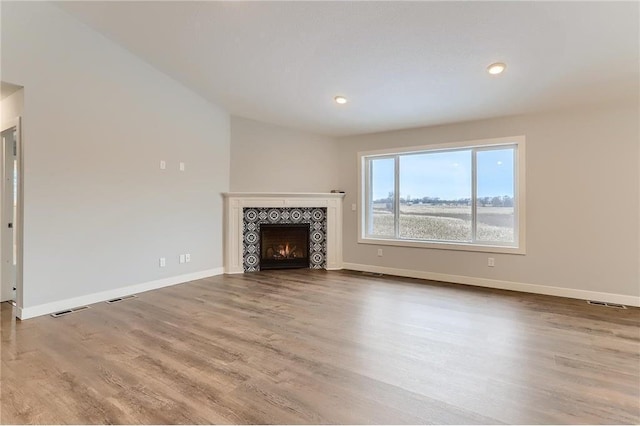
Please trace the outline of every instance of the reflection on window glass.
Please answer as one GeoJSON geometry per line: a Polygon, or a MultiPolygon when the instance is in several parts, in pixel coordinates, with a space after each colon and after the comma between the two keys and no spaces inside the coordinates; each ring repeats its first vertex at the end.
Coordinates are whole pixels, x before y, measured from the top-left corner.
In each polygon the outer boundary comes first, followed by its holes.
{"type": "Polygon", "coordinates": [[[18,178],[17,173],[17,160],[14,160],[13,169],[13,181],[14,193],[13,191],[14,199],[14,206],[17,206],[17,182],[18,178]]]}

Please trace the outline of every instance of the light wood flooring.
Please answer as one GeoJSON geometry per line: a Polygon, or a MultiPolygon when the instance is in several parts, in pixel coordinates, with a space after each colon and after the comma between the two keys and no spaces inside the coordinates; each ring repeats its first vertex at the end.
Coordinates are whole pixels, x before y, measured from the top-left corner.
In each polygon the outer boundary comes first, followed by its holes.
{"type": "Polygon", "coordinates": [[[376,277],[345,271],[289,270],[214,277],[141,294],[136,298],[113,304],[94,304],[90,309],[57,319],[47,316],[21,322],[14,319],[11,304],[0,304],[2,323],[0,389],[2,423],[243,423],[312,424],[497,423],[640,423],[640,309],[616,309],[589,305],[583,301],[391,277],[376,277]]]}

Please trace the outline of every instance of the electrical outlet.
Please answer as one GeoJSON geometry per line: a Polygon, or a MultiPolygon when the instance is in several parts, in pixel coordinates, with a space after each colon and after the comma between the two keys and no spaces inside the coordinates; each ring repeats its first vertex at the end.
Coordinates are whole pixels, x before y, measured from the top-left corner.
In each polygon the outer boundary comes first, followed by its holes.
{"type": "Polygon", "coordinates": [[[160,162],[160,168],[161,170],[165,170],[166,168],[166,161],[162,160],[160,162]]]}
{"type": "Polygon", "coordinates": [[[488,260],[488,267],[494,267],[495,265],[495,259],[491,257],[489,257],[488,260]]]}
{"type": "Polygon", "coordinates": [[[351,207],[352,212],[353,211],[356,211],[357,210],[357,206],[354,202],[351,207]]]}
{"type": "Polygon", "coordinates": [[[179,263],[181,264],[185,263],[185,255],[183,254],[182,253],[179,257],[179,263]]]}
{"type": "Polygon", "coordinates": [[[166,258],[162,257],[159,260],[159,266],[161,267],[165,267],[166,265],[166,258]]]}
{"type": "Polygon", "coordinates": [[[381,248],[377,250],[377,255],[380,257],[384,256],[383,255],[383,248],[382,250],[381,248]]]}
{"type": "Polygon", "coordinates": [[[191,260],[190,254],[186,253],[188,254],[185,254],[185,260],[188,264],[191,260]]]}
{"type": "Polygon", "coordinates": [[[184,162],[180,162],[179,165],[179,170],[181,171],[185,171],[185,164],[184,162]]]}

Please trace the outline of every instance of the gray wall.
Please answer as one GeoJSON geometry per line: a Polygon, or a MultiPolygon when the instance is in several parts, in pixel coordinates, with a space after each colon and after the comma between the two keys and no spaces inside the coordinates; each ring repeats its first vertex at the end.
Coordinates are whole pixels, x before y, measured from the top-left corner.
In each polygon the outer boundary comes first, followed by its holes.
{"type": "Polygon", "coordinates": [[[50,3],[2,2],[2,79],[24,86],[24,291],[24,308],[170,277],[222,268],[222,201],[219,193],[229,189],[229,116],[225,111],[209,103],[102,36],[78,22],[50,3]],[[180,253],[191,253],[192,263],[177,264],[180,253]],[[158,258],[167,257],[167,268],[158,268],[158,258]],[[167,160],[167,171],[159,170],[160,159],[167,160]],[[178,172],[179,161],[186,162],[186,172],[178,172]]]}
{"type": "Polygon", "coordinates": [[[637,101],[625,105],[512,117],[343,138],[339,140],[340,184],[347,192],[345,206],[357,203],[357,151],[432,144],[526,134],[526,182],[527,188],[526,229],[527,234],[526,256],[384,246],[384,257],[377,257],[377,245],[357,244],[357,213],[346,207],[344,221],[344,262],[349,263],[499,280],[522,283],[636,296],[640,294],[639,267],[639,181],[639,111],[637,101]],[[495,268],[487,268],[487,256],[495,257],[495,268]]]}
{"type": "Polygon", "coordinates": [[[231,116],[231,170],[230,183],[231,191],[240,192],[328,192],[332,189],[338,189],[338,177],[336,171],[337,146],[334,138],[319,135],[247,119],[241,117],[231,116]]]}

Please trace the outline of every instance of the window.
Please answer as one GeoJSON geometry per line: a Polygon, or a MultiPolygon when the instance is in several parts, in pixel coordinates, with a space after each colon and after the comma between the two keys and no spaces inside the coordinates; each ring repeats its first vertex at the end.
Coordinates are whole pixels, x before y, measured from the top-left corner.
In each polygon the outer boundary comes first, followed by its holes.
{"type": "Polygon", "coordinates": [[[406,149],[394,152],[384,151],[360,153],[361,179],[361,201],[365,207],[360,222],[360,242],[367,243],[513,253],[524,253],[524,136],[406,149]]]}

